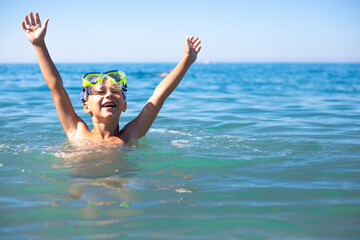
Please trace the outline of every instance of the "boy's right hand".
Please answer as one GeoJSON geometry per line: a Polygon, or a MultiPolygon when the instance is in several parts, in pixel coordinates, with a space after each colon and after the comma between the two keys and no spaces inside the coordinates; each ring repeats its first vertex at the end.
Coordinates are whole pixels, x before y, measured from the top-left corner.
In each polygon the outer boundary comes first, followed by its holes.
{"type": "Polygon", "coordinates": [[[44,26],[41,26],[41,22],[38,13],[35,13],[36,23],[34,17],[34,16],[32,12],[30,12],[28,17],[28,15],[25,16],[25,23],[23,20],[22,25],[23,29],[27,37],[31,43],[35,46],[40,46],[45,44],[44,40],[49,19],[45,19],[44,26]],[[30,17],[30,22],[29,19],[29,15],[30,17]]]}

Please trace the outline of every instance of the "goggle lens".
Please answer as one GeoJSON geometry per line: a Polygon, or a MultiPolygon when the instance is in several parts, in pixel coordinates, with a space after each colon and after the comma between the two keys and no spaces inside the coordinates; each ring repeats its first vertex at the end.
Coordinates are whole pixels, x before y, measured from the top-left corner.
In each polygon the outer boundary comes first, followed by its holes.
{"type": "Polygon", "coordinates": [[[105,73],[107,75],[117,81],[119,81],[123,79],[124,78],[124,74],[118,71],[113,71],[105,73]]]}
{"type": "Polygon", "coordinates": [[[88,81],[89,82],[93,83],[98,82],[96,81],[100,78],[101,74],[92,74],[94,73],[90,74],[84,76],[84,80],[88,81]]]}

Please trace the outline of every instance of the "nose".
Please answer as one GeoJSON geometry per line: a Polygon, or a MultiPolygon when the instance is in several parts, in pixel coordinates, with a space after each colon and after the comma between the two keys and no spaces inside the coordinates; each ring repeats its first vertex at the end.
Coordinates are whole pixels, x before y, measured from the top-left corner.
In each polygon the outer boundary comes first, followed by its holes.
{"type": "Polygon", "coordinates": [[[109,98],[113,97],[113,92],[109,90],[108,89],[105,95],[105,98],[109,98]]]}

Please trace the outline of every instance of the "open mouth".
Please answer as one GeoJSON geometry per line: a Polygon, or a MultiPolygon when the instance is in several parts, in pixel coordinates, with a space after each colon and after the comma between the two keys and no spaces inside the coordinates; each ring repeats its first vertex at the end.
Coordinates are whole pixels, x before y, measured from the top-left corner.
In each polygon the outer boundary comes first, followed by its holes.
{"type": "Polygon", "coordinates": [[[106,102],[102,105],[102,107],[107,108],[112,108],[116,107],[116,104],[114,102],[110,101],[106,102]]]}

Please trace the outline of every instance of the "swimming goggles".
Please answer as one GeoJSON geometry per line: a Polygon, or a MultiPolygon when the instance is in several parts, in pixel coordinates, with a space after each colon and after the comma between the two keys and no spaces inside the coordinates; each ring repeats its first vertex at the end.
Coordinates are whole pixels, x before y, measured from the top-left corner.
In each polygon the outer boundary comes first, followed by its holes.
{"type": "Polygon", "coordinates": [[[109,81],[117,86],[122,91],[125,101],[126,99],[127,94],[127,89],[126,74],[123,72],[116,70],[111,70],[113,71],[108,71],[104,73],[98,72],[90,72],[85,74],[82,79],[83,81],[83,89],[80,97],[83,102],[85,102],[88,95],[91,95],[93,91],[93,87],[103,84],[103,79],[109,80],[109,81]]]}
{"type": "Polygon", "coordinates": [[[126,88],[127,88],[126,75],[125,73],[117,70],[112,70],[114,71],[108,71],[104,73],[98,72],[90,72],[85,74],[82,79],[83,81],[83,87],[85,88],[88,86],[94,86],[100,84],[105,77],[113,83],[116,84],[120,84],[126,88]]]}

